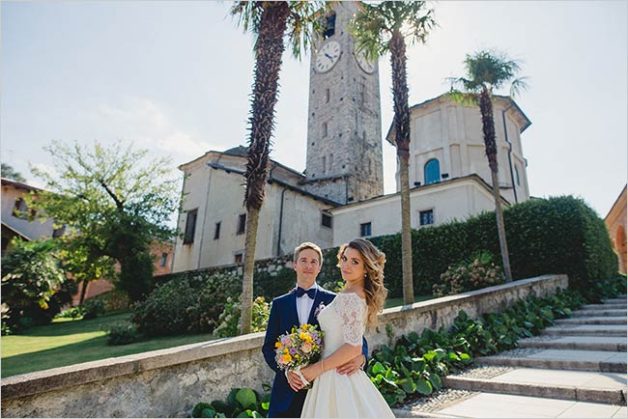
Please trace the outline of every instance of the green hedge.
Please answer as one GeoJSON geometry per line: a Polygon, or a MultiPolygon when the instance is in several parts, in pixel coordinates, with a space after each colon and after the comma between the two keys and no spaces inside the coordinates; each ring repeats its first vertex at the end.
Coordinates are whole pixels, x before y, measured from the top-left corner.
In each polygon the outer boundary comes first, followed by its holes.
{"type": "MultiPolygon", "coordinates": [[[[568,195],[547,199],[534,199],[506,208],[504,215],[513,279],[521,279],[546,274],[564,273],[569,276],[571,286],[579,290],[589,299],[599,294],[598,288],[605,286],[601,280],[613,277],[617,274],[618,266],[604,222],[583,200],[568,195]]],[[[433,286],[450,266],[455,265],[479,252],[488,252],[494,255],[496,260],[501,261],[494,212],[486,212],[462,222],[458,221],[412,231],[413,259],[413,269],[415,293],[422,295],[431,294],[433,286]]],[[[282,267],[291,257],[285,256],[280,259],[257,261],[254,279],[254,296],[263,296],[269,301],[291,289],[296,281],[293,269],[282,267]],[[276,269],[267,269],[271,265],[275,265],[276,269]]],[[[372,242],[386,254],[385,282],[391,297],[400,297],[402,293],[402,271],[400,234],[370,238],[372,242]]],[[[183,272],[156,278],[159,282],[194,278],[200,282],[218,272],[231,271],[235,281],[241,281],[241,276],[234,273],[235,268],[229,267],[183,272]]],[[[319,284],[340,280],[336,256],[338,247],[324,250],[324,263],[318,279],[319,284]]]]}
{"type": "MultiPolygon", "coordinates": [[[[544,274],[563,273],[569,276],[571,286],[580,291],[590,300],[597,294],[592,291],[604,285],[600,280],[615,276],[618,269],[617,258],[613,250],[604,222],[583,200],[569,196],[546,199],[534,199],[509,207],[504,214],[513,279],[522,279],[544,274]]],[[[477,252],[488,251],[500,259],[499,247],[494,212],[486,212],[462,222],[453,222],[438,226],[412,231],[414,285],[416,294],[430,294],[434,283],[439,281],[440,275],[453,265],[477,252]]],[[[385,281],[392,297],[402,296],[402,271],[400,234],[371,238],[372,242],[387,254],[385,281]]],[[[335,264],[335,257],[327,257],[320,282],[329,281],[330,264],[335,264]]],[[[326,254],[335,255],[336,249],[327,249],[326,254]]]]}

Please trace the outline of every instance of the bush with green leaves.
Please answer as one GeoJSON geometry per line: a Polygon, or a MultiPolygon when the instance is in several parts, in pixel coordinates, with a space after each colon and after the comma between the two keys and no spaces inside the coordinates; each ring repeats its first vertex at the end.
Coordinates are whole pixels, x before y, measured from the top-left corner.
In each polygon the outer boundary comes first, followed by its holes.
{"type": "Polygon", "coordinates": [[[140,340],[142,336],[138,331],[136,325],[130,322],[120,322],[111,326],[107,333],[107,345],[123,345],[132,343],[136,342],[140,340]]]}
{"type": "Polygon", "coordinates": [[[202,402],[196,404],[193,409],[191,416],[194,418],[209,418],[242,417],[261,418],[266,417],[269,408],[270,400],[270,396],[269,391],[271,387],[267,384],[262,384],[265,392],[262,396],[256,390],[249,388],[233,388],[230,392],[225,401],[215,400],[210,403],[202,402]]]}
{"type": "Polygon", "coordinates": [[[83,320],[92,319],[102,315],[105,313],[105,305],[103,300],[97,299],[88,299],[83,303],[82,308],[83,316],[83,320]]]}
{"type": "Polygon", "coordinates": [[[59,260],[56,256],[57,251],[55,243],[51,240],[26,242],[15,238],[11,243],[12,247],[2,259],[2,274],[1,285],[3,310],[2,321],[3,325],[2,329],[3,333],[14,333],[34,325],[48,324],[61,311],[61,307],[69,303],[77,289],[75,281],[67,280],[60,266],[59,260]]]}
{"type": "Polygon", "coordinates": [[[502,270],[494,261],[494,256],[487,251],[482,251],[475,254],[469,258],[449,267],[440,277],[440,282],[433,284],[433,294],[437,297],[465,292],[499,284],[504,283],[504,276],[502,270]]]}
{"type": "MultiPolygon", "coordinates": [[[[240,302],[230,297],[226,301],[225,307],[219,318],[219,324],[214,331],[214,334],[219,337],[228,337],[235,336],[240,334],[240,302]]],[[[270,304],[265,301],[264,297],[258,297],[253,301],[252,312],[252,326],[251,331],[256,332],[265,331],[270,313],[270,304]]]]}
{"type": "Polygon", "coordinates": [[[217,273],[208,278],[198,277],[191,277],[185,280],[168,281],[157,286],[144,301],[135,305],[133,311],[133,322],[137,325],[140,332],[148,336],[156,336],[175,335],[185,333],[211,333],[218,326],[220,314],[224,311],[225,305],[229,297],[236,298],[241,290],[241,285],[231,275],[217,273]]]}

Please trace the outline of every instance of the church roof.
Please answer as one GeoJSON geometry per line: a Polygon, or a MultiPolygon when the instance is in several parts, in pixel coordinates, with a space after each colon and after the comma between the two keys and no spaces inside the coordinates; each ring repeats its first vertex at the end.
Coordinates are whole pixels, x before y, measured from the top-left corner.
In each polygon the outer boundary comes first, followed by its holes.
{"type": "MultiPolygon", "coordinates": [[[[508,107],[513,107],[519,118],[523,121],[520,132],[524,131],[531,125],[531,121],[529,119],[517,104],[510,96],[494,95],[493,98],[508,102],[510,106],[508,107]]],[[[445,93],[436,97],[414,105],[409,108],[410,114],[414,110],[423,108],[439,101],[450,101],[452,100],[448,97],[449,93],[445,93]]],[[[394,131],[394,120],[390,126],[385,138],[389,142],[395,146],[393,135],[394,131]]]]}

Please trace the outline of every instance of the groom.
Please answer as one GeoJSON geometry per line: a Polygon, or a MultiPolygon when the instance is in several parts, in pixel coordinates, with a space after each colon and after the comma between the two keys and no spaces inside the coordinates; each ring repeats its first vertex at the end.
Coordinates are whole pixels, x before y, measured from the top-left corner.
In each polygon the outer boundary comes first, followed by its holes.
{"type": "MultiPolygon", "coordinates": [[[[297,278],[297,287],[288,293],[274,299],[272,305],[264,342],[262,350],[266,362],[276,373],[272,389],[268,417],[300,417],[307,391],[300,391],[304,385],[294,372],[286,373],[278,368],[275,358],[275,343],[280,335],[290,331],[293,326],[299,326],[306,323],[318,325],[317,314],[321,307],[330,303],[336,295],[318,286],[315,280],[321,269],[323,259],[321,249],[314,243],[306,242],[301,244],[295,249],[293,263],[297,278]]],[[[366,340],[363,340],[362,354],[336,369],[338,373],[350,375],[364,366],[368,351],[366,340]]]]}

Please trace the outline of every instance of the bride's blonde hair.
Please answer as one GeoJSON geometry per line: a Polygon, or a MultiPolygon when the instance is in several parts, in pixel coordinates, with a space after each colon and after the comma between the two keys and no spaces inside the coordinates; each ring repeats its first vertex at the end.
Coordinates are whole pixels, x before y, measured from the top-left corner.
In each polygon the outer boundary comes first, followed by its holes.
{"type": "Polygon", "coordinates": [[[367,321],[367,326],[371,328],[377,326],[377,317],[378,313],[382,312],[388,292],[384,285],[384,266],[386,262],[386,255],[369,241],[364,239],[355,239],[341,246],[337,255],[339,268],[343,256],[347,248],[351,248],[357,250],[360,254],[364,263],[366,274],[364,284],[364,288],[368,310],[367,321]]]}

